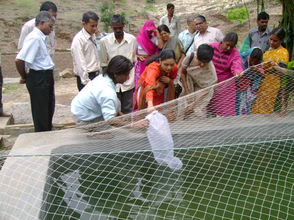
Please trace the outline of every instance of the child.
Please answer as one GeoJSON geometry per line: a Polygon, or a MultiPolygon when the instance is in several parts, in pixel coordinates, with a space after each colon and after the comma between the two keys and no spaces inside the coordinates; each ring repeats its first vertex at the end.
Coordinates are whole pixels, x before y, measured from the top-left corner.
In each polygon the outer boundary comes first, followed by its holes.
{"type": "Polygon", "coordinates": [[[251,114],[251,109],[254,102],[256,98],[256,94],[259,88],[261,79],[264,75],[264,71],[261,65],[263,54],[261,48],[255,47],[241,54],[243,69],[244,67],[244,75],[236,81],[237,92],[236,103],[236,115],[247,115],[251,114]]]}

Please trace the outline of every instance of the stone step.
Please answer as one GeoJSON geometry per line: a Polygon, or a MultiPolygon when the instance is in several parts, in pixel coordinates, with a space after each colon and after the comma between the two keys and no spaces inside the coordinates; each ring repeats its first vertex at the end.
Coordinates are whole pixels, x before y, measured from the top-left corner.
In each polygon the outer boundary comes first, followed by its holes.
{"type": "Polygon", "coordinates": [[[0,117],[0,135],[3,135],[4,133],[5,128],[7,125],[11,125],[14,124],[14,119],[12,114],[10,117],[0,117]]]}

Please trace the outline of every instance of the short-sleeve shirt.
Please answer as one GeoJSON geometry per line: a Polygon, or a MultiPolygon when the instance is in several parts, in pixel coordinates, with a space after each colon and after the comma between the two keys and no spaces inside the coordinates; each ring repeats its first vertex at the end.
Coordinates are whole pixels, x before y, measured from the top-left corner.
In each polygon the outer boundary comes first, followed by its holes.
{"type": "Polygon", "coordinates": [[[50,55],[48,52],[47,45],[47,38],[42,31],[35,27],[31,33],[26,37],[22,48],[16,57],[17,59],[25,61],[26,67],[27,67],[34,70],[48,70],[53,69],[55,64],[54,64],[50,55]]]}
{"type": "Polygon", "coordinates": [[[191,44],[195,37],[198,32],[199,31],[196,31],[192,34],[190,33],[188,29],[180,33],[178,37],[182,43],[184,47],[185,52],[187,51],[188,47],[190,48],[194,48],[191,46],[194,44],[191,44]]]}
{"type": "Polygon", "coordinates": [[[71,104],[71,110],[72,114],[78,118],[83,121],[89,121],[99,117],[103,116],[104,120],[107,121],[113,117],[117,116],[118,103],[115,89],[115,85],[113,81],[106,75],[104,76],[101,74],[95,78],[86,85],[78,94],[73,100],[71,104]]]}
{"type": "Polygon", "coordinates": [[[273,31],[267,27],[264,33],[262,35],[259,31],[258,27],[251,29],[248,34],[249,40],[249,44],[250,48],[255,47],[260,47],[264,54],[270,47],[269,40],[270,36],[270,32],[273,31]]]}
{"type": "MultiPolygon", "coordinates": [[[[119,44],[114,35],[114,33],[112,33],[106,36],[100,40],[100,55],[101,65],[102,67],[106,67],[111,59],[115,56],[118,55],[122,55],[126,57],[132,62],[134,63],[137,59],[136,54],[137,47],[137,43],[136,38],[132,35],[125,32],[124,33],[124,39],[119,44]]],[[[116,90],[118,93],[121,89],[122,92],[128,91],[134,88],[134,68],[131,69],[129,76],[130,76],[129,80],[128,80],[122,84],[116,84],[116,90]]]]}
{"type": "Polygon", "coordinates": [[[175,15],[174,14],[171,20],[171,22],[169,22],[168,15],[164,15],[164,16],[160,18],[160,21],[159,25],[163,24],[167,25],[170,31],[170,36],[178,36],[181,30],[180,25],[180,18],[175,15]]]}
{"type": "MultiPolygon", "coordinates": [[[[206,31],[203,35],[198,32],[195,37],[194,40],[193,46],[193,50],[194,52],[197,51],[198,47],[202,44],[209,44],[214,42],[218,42],[222,41],[224,37],[223,33],[219,29],[212,27],[209,26],[206,31]]],[[[192,52],[190,49],[188,52],[192,52]]]]}
{"type": "MultiPolygon", "coordinates": [[[[206,66],[202,67],[196,66],[194,61],[193,59],[190,63],[192,53],[189,53],[184,59],[182,63],[182,68],[186,69],[188,74],[190,75],[195,83],[197,83],[198,86],[202,88],[205,88],[214,84],[218,81],[217,76],[214,65],[213,64],[211,60],[206,66]]],[[[196,53],[193,55],[196,56],[196,53]]]]}

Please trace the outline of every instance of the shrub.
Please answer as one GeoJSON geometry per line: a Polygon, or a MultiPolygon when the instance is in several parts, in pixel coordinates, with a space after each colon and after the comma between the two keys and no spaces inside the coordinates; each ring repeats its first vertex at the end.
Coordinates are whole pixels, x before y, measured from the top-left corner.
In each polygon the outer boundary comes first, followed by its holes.
{"type": "Polygon", "coordinates": [[[250,13],[248,9],[244,7],[243,8],[237,9],[228,10],[227,13],[227,19],[231,21],[232,20],[236,20],[240,22],[240,24],[243,24],[243,20],[246,18],[248,18],[250,13]]]}

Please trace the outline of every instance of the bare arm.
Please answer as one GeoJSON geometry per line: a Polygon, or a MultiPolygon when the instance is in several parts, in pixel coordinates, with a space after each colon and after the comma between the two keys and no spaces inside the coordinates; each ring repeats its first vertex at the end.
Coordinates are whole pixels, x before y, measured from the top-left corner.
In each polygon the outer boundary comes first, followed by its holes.
{"type": "Polygon", "coordinates": [[[26,75],[27,75],[25,70],[26,66],[25,68],[25,62],[23,60],[17,59],[15,61],[17,70],[19,73],[21,77],[19,82],[20,84],[24,84],[25,83],[26,75]]]}
{"type": "Polygon", "coordinates": [[[185,92],[186,94],[190,94],[190,92],[187,86],[186,78],[187,70],[185,68],[181,68],[181,75],[182,83],[184,87],[185,92]]]}
{"type": "Polygon", "coordinates": [[[179,70],[181,68],[182,62],[185,57],[185,55],[182,51],[181,56],[181,57],[177,64],[179,70]]]}

